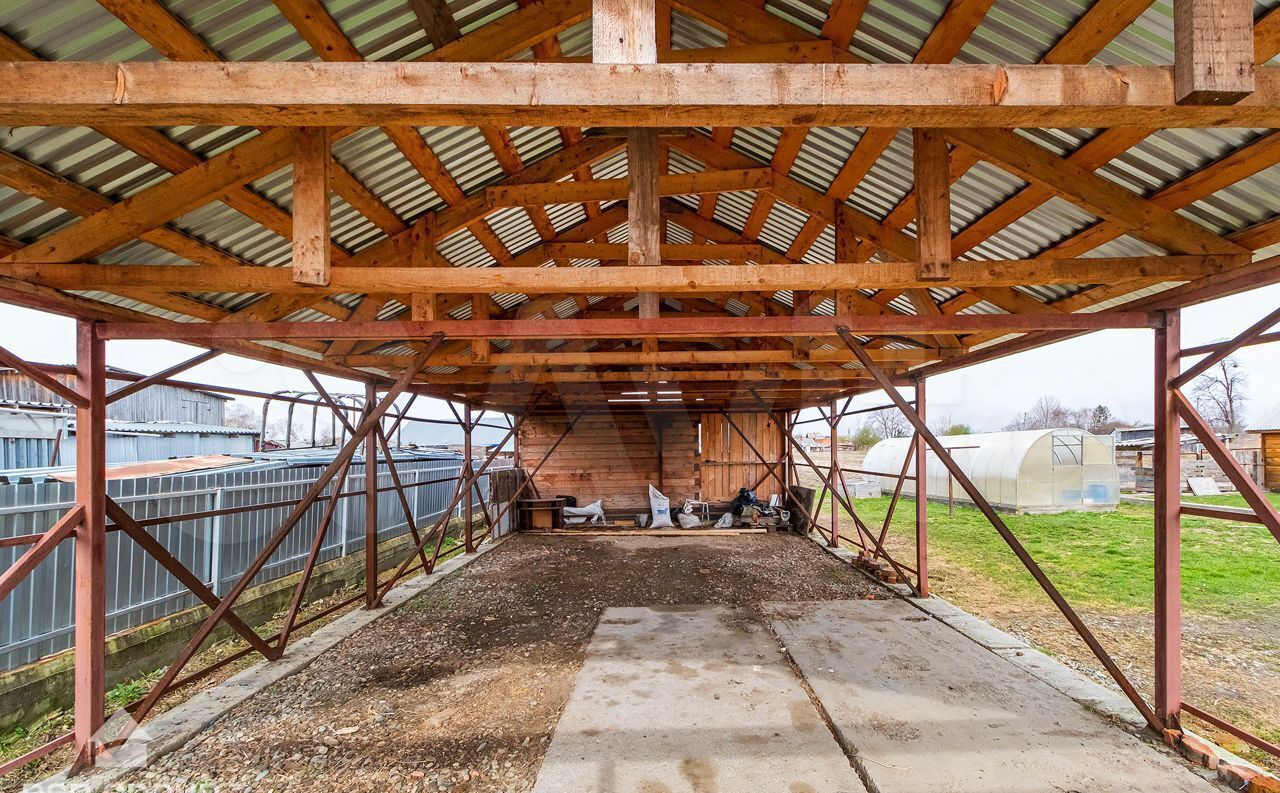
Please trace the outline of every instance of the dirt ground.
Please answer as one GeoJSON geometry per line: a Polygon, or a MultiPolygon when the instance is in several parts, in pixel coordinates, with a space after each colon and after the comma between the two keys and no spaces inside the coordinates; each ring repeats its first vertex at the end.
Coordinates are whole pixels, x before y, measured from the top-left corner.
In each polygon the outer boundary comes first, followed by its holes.
{"type": "Polygon", "coordinates": [[[238,708],[184,748],[128,781],[141,785],[224,790],[320,790],[522,791],[532,788],[553,728],[566,701],[600,612],[608,606],[719,603],[755,609],[763,601],[846,599],[886,596],[877,585],[800,538],[771,534],[700,538],[598,538],[517,536],[321,657],[309,669],[274,686],[238,708]]]}

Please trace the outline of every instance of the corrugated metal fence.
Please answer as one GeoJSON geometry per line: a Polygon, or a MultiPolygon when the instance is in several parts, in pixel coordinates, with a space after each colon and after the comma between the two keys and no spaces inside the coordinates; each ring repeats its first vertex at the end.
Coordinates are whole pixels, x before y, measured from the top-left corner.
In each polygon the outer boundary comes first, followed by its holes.
{"type": "MultiPolygon", "coordinates": [[[[314,464],[257,464],[206,473],[107,481],[108,494],[139,520],[299,499],[317,478],[325,461],[314,464]]],[[[65,541],[0,604],[0,671],[20,666],[73,646],[73,542],[65,541]]],[[[289,505],[156,525],[147,529],[217,594],[231,588],[291,509],[289,505]]],[[[118,632],[197,605],[197,599],[121,531],[107,532],[107,632],[118,632]]],[[[74,502],[74,483],[50,482],[0,485],[0,538],[39,532],[51,526],[74,502]]],[[[397,456],[397,469],[418,525],[437,519],[451,500],[462,460],[397,456]]],[[[363,464],[358,460],[351,465],[343,491],[360,493],[340,500],[319,561],[364,551],[363,464]]],[[[316,502],[253,582],[258,584],[300,571],[327,501],[316,502]]],[[[391,488],[379,495],[379,541],[384,541],[409,532],[389,471],[381,465],[378,488],[391,488]]],[[[27,546],[0,548],[0,570],[12,565],[27,546]]],[[[488,498],[488,475],[480,479],[481,497],[488,498]]]]}

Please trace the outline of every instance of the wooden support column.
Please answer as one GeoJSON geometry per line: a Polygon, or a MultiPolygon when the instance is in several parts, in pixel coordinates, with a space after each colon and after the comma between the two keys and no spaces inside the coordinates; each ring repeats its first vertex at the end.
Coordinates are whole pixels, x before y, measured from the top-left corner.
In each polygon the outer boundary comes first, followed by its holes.
{"type": "Polygon", "coordinates": [[[1254,64],[1253,3],[1249,0],[1174,0],[1175,78],[1175,100],[1180,104],[1234,104],[1253,92],[1255,87],[1254,64]]]}
{"type": "Polygon", "coordinates": [[[829,487],[833,495],[831,503],[831,531],[827,543],[829,547],[837,547],[839,536],[839,518],[840,500],[837,496],[837,483],[842,481],[843,472],[841,471],[838,450],[838,433],[839,415],[837,402],[833,399],[830,403],[830,452],[829,487]]]}
{"type": "MultiPolygon", "coordinates": [[[[805,290],[793,290],[793,308],[792,312],[793,316],[802,317],[812,315],[812,292],[805,290]]],[[[792,340],[794,356],[802,361],[808,359],[811,346],[810,337],[802,333],[797,333],[792,340]]]]}
{"type": "MultiPolygon", "coordinates": [[[[659,180],[661,162],[657,129],[630,129],[627,134],[628,176],[628,266],[650,266],[660,264],[661,224],[659,180]]],[[[597,63],[632,64],[657,64],[657,0],[594,0],[592,9],[593,61],[597,63]]],[[[639,297],[639,314],[641,318],[653,318],[659,315],[660,295],[655,292],[640,292],[639,297]]]]}
{"type": "Polygon", "coordinates": [[[330,283],[331,267],[329,192],[331,181],[331,154],[328,130],[322,127],[301,127],[296,132],[296,146],[293,167],[293,234],[292,257],[293,281],[304,284],[326,286],[330,283]]]}
{"type": "Polygon", "coordinates": [[[1179,729],[1179,712],[1181,708],[1181,587],[1180,564],[1181,421],[1175,407],[1171,381],[1177,377],[1180,366],[1180,313],[1176,310],[1165,312],[1163,326],[1155,330],[1154,365],[1154,442],[1153,459],[1155,514],[1154,541],[1154,574],[1155,578],[1154,629],[1155,652],[1154,673],[1154,711],[1166,729],[1179,729]]]}
{"type": "Polygon", "coordinates": [[[74,726],[76,757],[72,767],[77,770],[92,765],[100,747],[95,745],[96,735],[104,723],[105,693],[105,625],[106,621],[105,576],[106,533],[105,529],[106,471],[105,453],[106,405],[105,344],[94,336],[94,322],[81,320],[77,324],[76,390],[86,402],[76,410],[77,433],[76,454],[76,503],[84,515],[75,532],[74,594],[75,638],[74,683],[74,726]]]}
{"type": "MultiPolygon", "coordinates": [[[[481,321],[489,319],[490,313],[491,300],[488,294],[477,294],[472,297],[471,306],[471,320],[476,321],[481,321]]],[[[489,363],[490,343],[490,338],[476,338],[471,341],[472,353],[472,359],[475,364],[481,365],[489,363]]]]}
{"type": "MultiPolygon", "coordinates": [[[[378,503],[377,480],[377,441],[375,433],[371,431],[364,437],[365,491],[365,585],[366,608],[373,609],[381,605],[381,600],[378,594],[378,503]]],[[[377,402],[376,387],[369,382],[366,386],[366,416],[371,414],[377,402]]],[[[335,491],[342,489],[344,479],[338,479],[334,485],[335,491]]]]}
{"type": "Polygon", "coordinates": [[[951,264],[950,185],[948,148],[945,139],[936,129],[913,129],[913,159],[917,212],[918,278],[923,279],[944,279],[949,277],[951,264]]]}
{"type": "MultiPolygon", "coordinates": [[[[916,496],[915,505],[917,572],[918,581],[916,589],[918,597],[925,598],[929,596],[929,588],[927,566],[927,506],[928,502],[927,479],[927,453],[926,442],[923,436],[916,432],[914,439],[914,453],[916,496]]],[[[926,394],[925,377],[919,376],[915,382],[915,409],[921,421],[926,421],[926,394]]]]}
{"type": "MultiPolygon", "coordinates": [[[[472,476],[471,472],[473,456],[472,435],[474,424],[471,406],[468,402],[464,407],[463,419],[464,423],[464,456],[462,473],[464,482],[472,476]]],[[[468,484],[464,504],[464,529],[465,553],[470,554],[475,553],[475,548],[473,528],[473,514],[474,488],[468,484]]]]}

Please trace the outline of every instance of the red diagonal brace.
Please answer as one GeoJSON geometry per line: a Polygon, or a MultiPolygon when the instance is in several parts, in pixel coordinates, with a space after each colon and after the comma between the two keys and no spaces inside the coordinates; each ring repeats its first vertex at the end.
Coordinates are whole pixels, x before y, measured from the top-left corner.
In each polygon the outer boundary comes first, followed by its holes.
{"type": "Polygon", "coordinates": [[[1280,515],[1260,488],[1240,465],[1202,416],[1180,391],[1172,390],[1174,406],[1193,433],[1203,443],[1210,454],[1250,507],[1275,538],[1280,542],[1280,515]]]}
{"type": "Polygon", "coordinates": [[[81,523],[84,513],[84,506],[76,505],[69,510],[51,527],[40,535],[39,539],[13,564],[0,574],[0,600],[2,600],[52,552],[62,540],[70,536],[81,523]]]}
{"type": "Polygon", "coordinates": [[[1154,712],[1026,549],[1014,535],[977,487],[915,411],[899,393],[889,377],[872,359],[846,326],[838,326],[835,331],[858,359],[862,366],[876,381],[934,452],[978,508],[993,526],[1076,631],[1155,732],[1162,731],[1163,725],[1154,712]]]}
{"type": "MultiPolygon", "coordinates": [[[[202,624],[139,705],[134,717],[139,721],[147,715],[230,609],[235,600],[248,588],[254,578],[299,522],[339,471],[353,455],[358,446],[392,405],[394,401],[412,382],[426,362],[444,340],[443,334],[437,334],[423,352],[419,354],[389,389],[384,399],[363,418],[353,435],[310,487],[248,567],[242,577],[202,624]]],[[[126,739],[130,730],[126,729],[119,738],[126,739]]]]}

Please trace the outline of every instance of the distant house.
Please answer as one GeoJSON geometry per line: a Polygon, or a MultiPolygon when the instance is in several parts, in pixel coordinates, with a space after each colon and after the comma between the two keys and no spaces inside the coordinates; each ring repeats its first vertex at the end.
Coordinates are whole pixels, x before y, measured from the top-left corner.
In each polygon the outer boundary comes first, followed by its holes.
{"type": "MultiPolygon", "coordinates": [[[[225,422],[225,406],[232,398],[205,390],[161,384],[152,386],[108,405],[106,418],[131,422],[167,421],[222,426],[225,422]]],[[[70,411],[71,405],[59,396],[12,368],[0,367],[0,405],[32,410],[70,411]]],[[[122,369],[107,367],[107,393],[126,386],[140,375],[122,369]]],[[[56,379],[69,385],[74,385],[74,374],[53,374],[56,379]]]]}
{"type": "Polygon", "coordinates": [[[1262,469],[1262,484],[1265,488],[1280,491],[1280,404],[1276,404],[1271,409],[1256,420],[1245,431],[1258,434],[1261,440],[1260,446],[1262,469]]]}
{"type": "Polygon", "coordinates": [[[825,433],[816,433],[800,434],[796,436],[796,440],[806,452],[813,453],[830,450],[830,435],[825,433]]]}
{"type": "MultiPolygon", "coordinates": [[[[251,453],[256,449],[259,430],[223,426],[228,397],[201,389],[164,385],[155,385],[107,405],[107,435],[106,454],[108,465],[203,455],[251,453]]],[[[26,469],[67,465],[74,461],[76,426],[74,410],[64,399],[14,369],[0,367],[0,470],[26,469]]],[[[138,376],[124,370],[108,368],[108,392],[122,388],[138,376]]],[[[75,380],[72,374],[54,374],[57,379],[70,385],[75,380]]]]}

